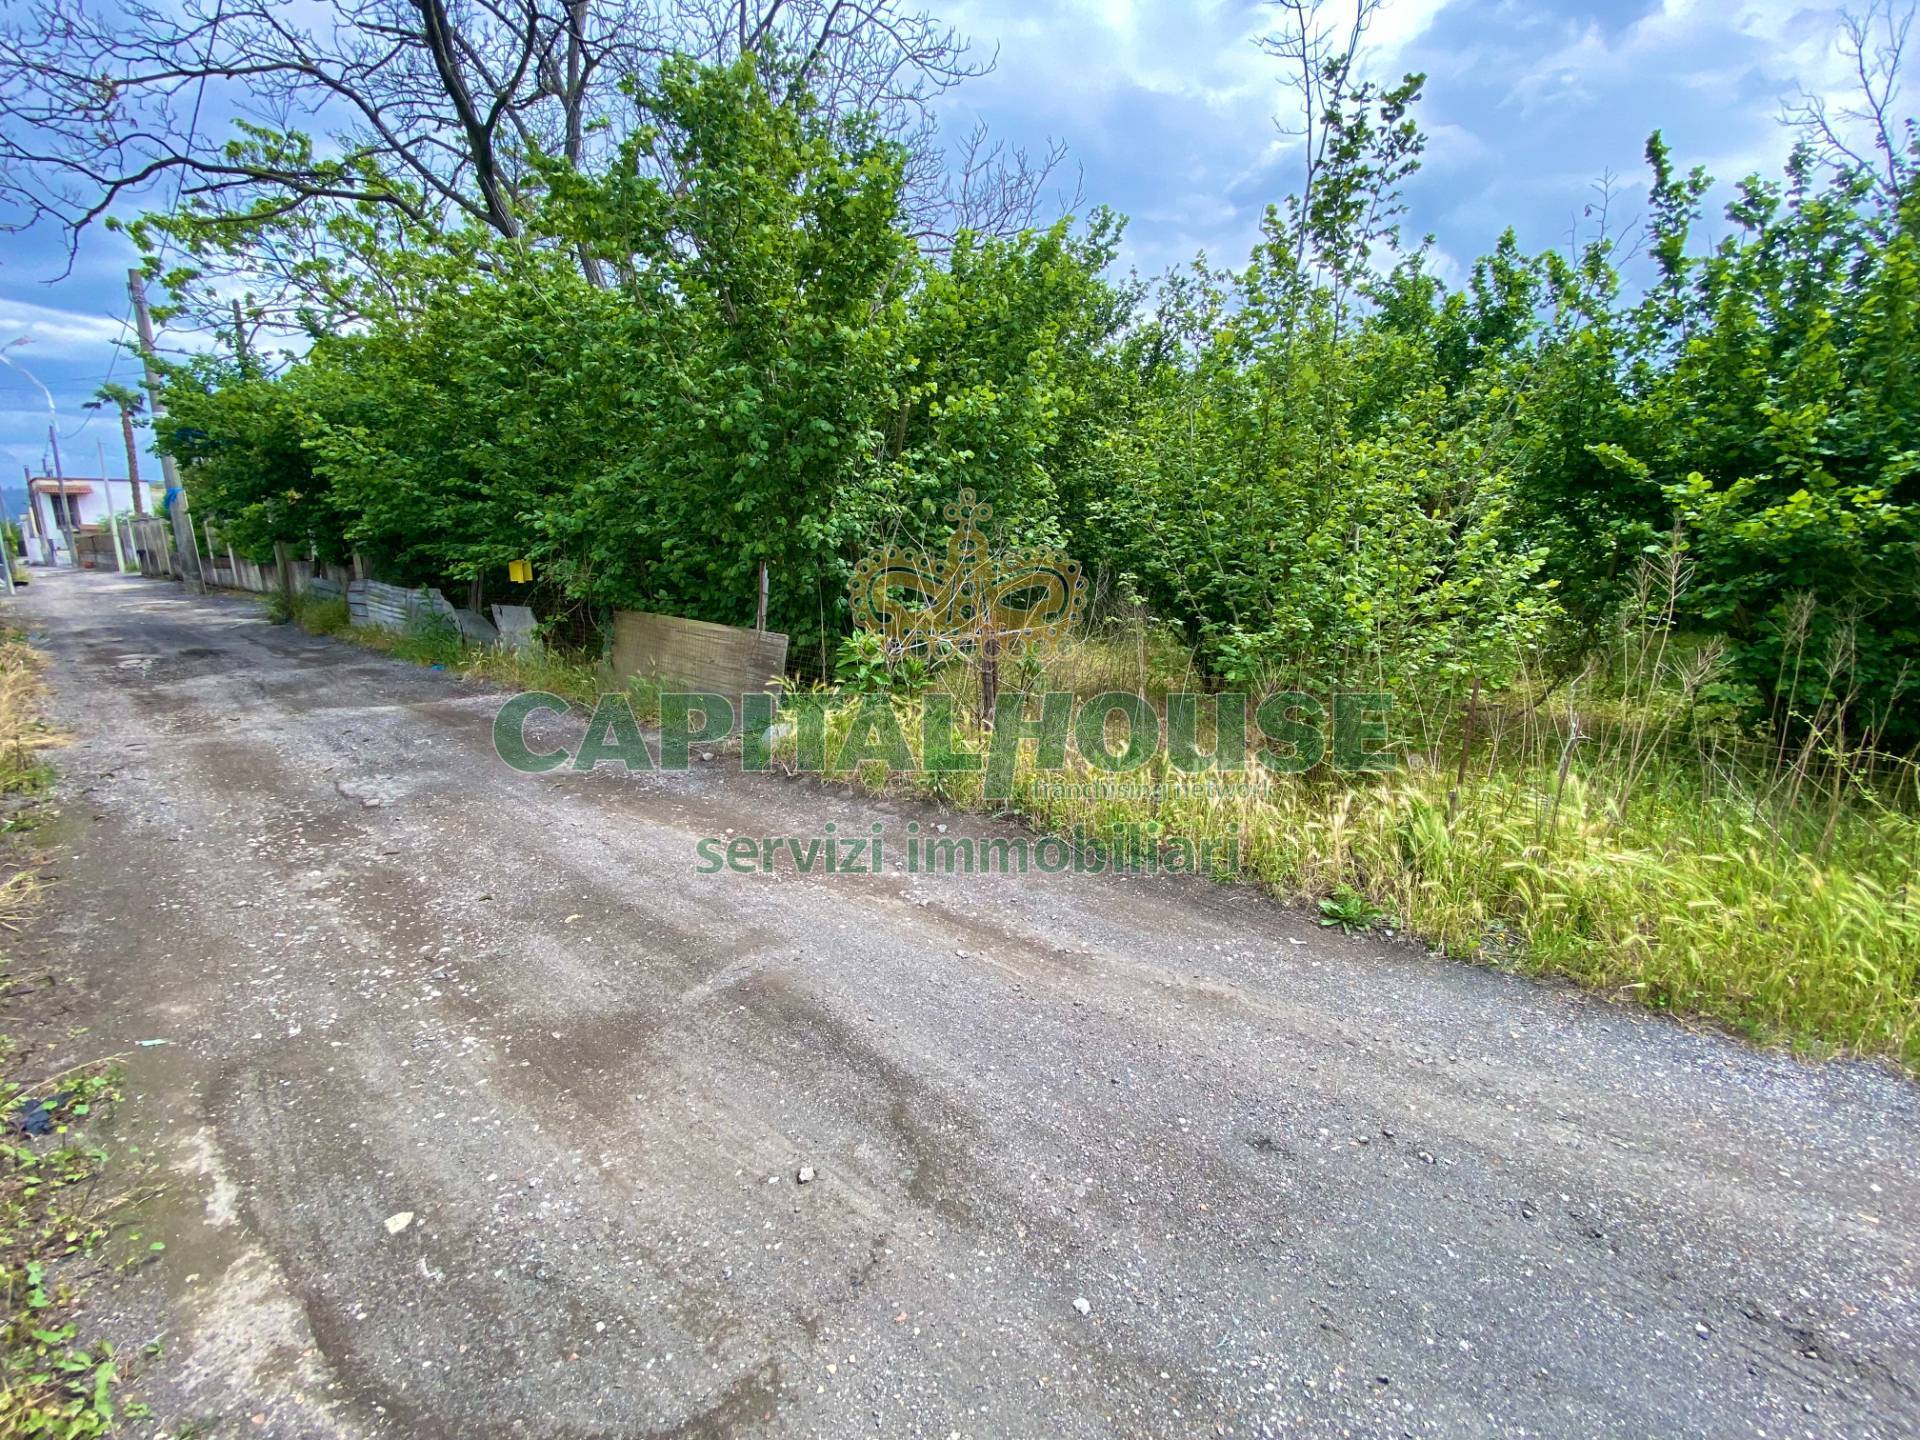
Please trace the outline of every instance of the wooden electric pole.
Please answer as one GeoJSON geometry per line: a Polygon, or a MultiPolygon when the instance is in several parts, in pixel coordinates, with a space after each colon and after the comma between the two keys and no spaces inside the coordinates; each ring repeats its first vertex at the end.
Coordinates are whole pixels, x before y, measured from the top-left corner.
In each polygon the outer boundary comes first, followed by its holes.
{"type": "MultiPolygon", "coordinates": [[[[150,410],[157,434],[160,419],[165,415],[160,377],[155,360],[156,344],[141,271],[136,267],[128,271],[129,293],[136,319],[150,410]]],[[[160,457],[166,489],[173,498],[169,510],[182,578],[186,578],[185,553],[191,551],[196,572],[204,587],[205,574],[188,509],[188,499],[180,482],[176,465],[171,455],[163,452],[160,457]]]]}
{"type": "Polygon", "coordinates": [[[104,443],[96,436],[96,447],[105,501],[106,518],[112,538],[117,572],[124,574],[128,569],[115,514],[109,475],[104,452],[104,443]]]}

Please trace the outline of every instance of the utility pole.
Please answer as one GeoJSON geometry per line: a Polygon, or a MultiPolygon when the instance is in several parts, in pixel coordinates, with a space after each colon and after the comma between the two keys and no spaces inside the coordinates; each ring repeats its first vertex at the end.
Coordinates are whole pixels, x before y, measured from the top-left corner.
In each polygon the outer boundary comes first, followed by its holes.
{"type": "MultiPolygon", "coordinates": [[[[0,525],[6,528],[0,528],[0,565],[4,565],[5,593],[10,596],[14,595],[16,589],[12,573],[12,563],[14,552],[12,540],[6,537],[5,530],[11,527],[10,509],[4,500],[4,490],[0,488],[0,525]]],[[[24,529],[18,533],[24,553],[24,529]]]]}
{"type": "Polygon", "coordinates": [[[103,442],[96,437],[96,444],[106,508],[106,516],[113,542],[117,571],[122,574],[126,573],[127,567],[111,494],[111,484],[105,459],[103,442]]]}
{"type": "Polygon", "coordinates": [[[53,467],[59,495],[59,503],[54,506],[56,517],[65,536],[70,564],[78,569],[78,559],[73,528],[73,515],[72,500],[67,488],[57,439],[57,425],[49,423],[48,434],[52,450],[53,467]]]}
{"type": "MultiPolygon", "coordinates": [[[[128,284],[141,344],[145,382],[156,430],[165,413],[160,376],[154,359],[156,344],[141,271],[137,267],[128,270],[128,284]]],[[[173,456],[163,453],[160,458],[167,491],[174,496],[170,512],[177,552],[191,551],[203,588],[205,581],[204,569],[188,512],[188,502],[173,456]]],[[[187,575],[182,554],[181,575],[187,575]]]]}
{"type": "Polygon", "coordinates": [[[28,527],[36,538],[45,544],[46,538],[32,486],[32,467],[23,464],[23,473],[26,484],[26,494],[28,527]]]}

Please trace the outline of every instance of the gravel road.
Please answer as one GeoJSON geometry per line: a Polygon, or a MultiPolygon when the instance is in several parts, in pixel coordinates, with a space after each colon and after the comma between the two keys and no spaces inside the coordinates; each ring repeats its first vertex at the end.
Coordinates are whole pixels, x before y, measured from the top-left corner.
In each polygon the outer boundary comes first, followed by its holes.
{"type": "Polygon", "coordinates": [[[491,751],[499,692],[264,622],[257,605],[128,577],[41,574],[13,608],[52,655],[56,718],[73,733],[50,834],[58,886],[26,954],[64,977],[65,1058],[126,1049],[132,1094],[120,1139],[146,1149],[169,1183],[141,1219],[167,1252],[97,1305],[128,1354],[163,1336],[137,1383],[162,1419],[215,1435],[395,1437],[808,1436],[1863,1436],[1920,1434],[1920,1090],[1873,1065],[1803,1063],[1568,990],[1336,933],[1245,891],[1177,878],[699,875],[697,838],[948,824],[957,835],[995,832],[989,822],[712,764],[680,776],[511,772],[491,751]]]}

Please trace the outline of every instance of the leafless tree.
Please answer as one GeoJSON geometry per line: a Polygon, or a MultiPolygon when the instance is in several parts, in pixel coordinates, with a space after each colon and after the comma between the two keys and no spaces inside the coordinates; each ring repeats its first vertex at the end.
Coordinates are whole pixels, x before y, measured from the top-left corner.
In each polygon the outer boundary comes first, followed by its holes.
{"type": "Polygon", "coordinates": [[[280,0],[121,0],[106,9],[84,0],[25,0],[0,27],[0,228],[55,223],[74,245],[84,228],[174,183],[174,201],[211,227],[354,203],[423,226],[464,218],[513,238],[542,153],[590,169],[615,149],[633,112],[619,97],[621,85],[644,85],[673,52],[724,62],[749,51],[782,60],[769,76],[839,113],[870,112],[915,154],[910,210],[929,235],[962,223],[1012,228],[1029,222],[1062,155],[1055,148],[1038,157],[977,140],[963,147],[958,177],[946,166],[932,106],[950,88],[991,68],[958,32],[906,0],[336,0],[329,12],[280,0]]]}
{"type": "Polygon", "coordinates": [[[938,134],[930,129],[925,143],[910,147],[907,198],[912,233],[923,246],[938,252],[952,235],[963,230],[986,235],[1007,235],[1029,227],[1044,210],[1064,215],[1081,210],[1084,200],[1083,174],[1074,166],[1070,186],[1065,183],[1069,156],[1065,144],[1051,139],[1043,150],[1035,151],[994,136],[979,122],[948,153],[937,146],[938,134]]]}
{"type": "Polygon", "coordinates": [[[1911,188],[1920,165],[1920,132],[1912,115],[1901,117],[1901,83],[1907,48],[1920,0],[1871,0],[1866,10],[1843,14],[1838,43],[1850,69],[1851,96],[1836,106],[1825,96],[1802,88],[1797,101],[1786,107],[1782,119],[1801,131],[1817,155],[1835,170],[1869,179],[1878,198],[1891,209],[1911,188]]]}

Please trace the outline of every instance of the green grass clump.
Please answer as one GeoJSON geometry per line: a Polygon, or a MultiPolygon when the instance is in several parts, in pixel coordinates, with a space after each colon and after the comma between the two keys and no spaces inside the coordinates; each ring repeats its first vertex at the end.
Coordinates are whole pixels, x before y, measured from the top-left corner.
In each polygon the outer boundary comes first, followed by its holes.
{"type": "MultiPolygon", "coordinates": [[[[601,694],[620,688],[609,667],[596,658],[568,653],[536,643],[517,650],[501,646],[471,649],[461,668],[465,675],[494,683],[516,691],[542,691],[555,694],[583,707],[592,708],[601,694]]],[[[657,715],[657,694],[655,690],[652,714],[657,715]]],[[[640,714],[640,704],[636,698],[635,711],[640,714]]]]}
{"type": "Polygon", "coordinates": [[[446,616],[424,612],[415,612],[390,651],[397,657],[413,663],[450,669],[458,667],[465,657],[466,645],[455,623],[446,616]]]}
{"type": "Polygon", "coordinates": [[[347,629],[350,623],[348,605],[344,596],[324,597],[311,594],[303,594],[295,598],[292,619],[299,627],[315,635],[327,636],[337,634],[347,629]]]}
{"type": "Polygon", "coordinates": [[[321,635],[333,635],[349,627],[348,607],[344,596],[327,597],[305,592],[290,594],[282,590],[273,590],[263,595],[260,601],[271,624],[294,624],[310,633],[321,635]]]}

